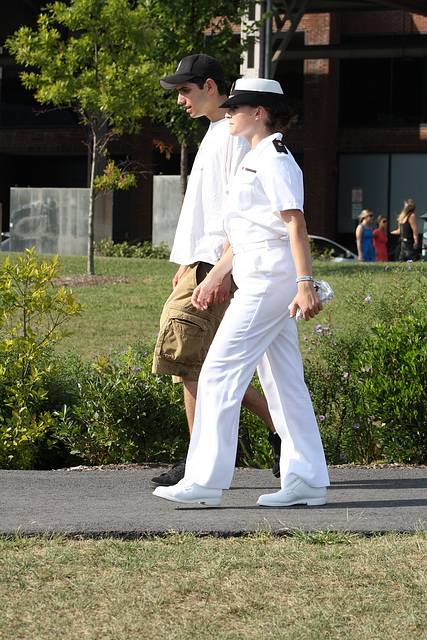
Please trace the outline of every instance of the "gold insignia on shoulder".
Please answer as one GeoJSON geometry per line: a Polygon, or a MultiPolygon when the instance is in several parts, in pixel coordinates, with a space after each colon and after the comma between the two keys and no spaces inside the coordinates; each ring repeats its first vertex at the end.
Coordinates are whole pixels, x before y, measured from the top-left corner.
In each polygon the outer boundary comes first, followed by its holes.
{"type": "Polygon", "coordinates": [[[285,153],[287,154],[288,152],[285,146],[281,140],[280,139],[277,139],[273,140],[273,145],[274,145],[277,152],[280,153],[285,153]]]}

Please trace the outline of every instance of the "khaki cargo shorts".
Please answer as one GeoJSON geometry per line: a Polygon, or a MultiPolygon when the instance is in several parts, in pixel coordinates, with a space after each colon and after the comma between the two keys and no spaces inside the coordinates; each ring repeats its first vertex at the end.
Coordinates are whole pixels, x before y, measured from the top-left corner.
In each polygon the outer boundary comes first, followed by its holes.
{"type": "MultiPolygon", "coordinates": [[[[202,264],[196,263],[188,267],[165,304],[160,321],[160,330],[155,349],[153,360],[152,372],[156,374],[167,374],[190,380],[198,380],[200,371],[212,341],[225,312],[229,305],[230,299],[219,305],[210,305],[206,311],[199,311],[192,305],[191,300],[194,289],[206,276],[206,271],[202,264]]],[[[232,281],[230,297],[231,299],[236,288],[232,281]]]]}

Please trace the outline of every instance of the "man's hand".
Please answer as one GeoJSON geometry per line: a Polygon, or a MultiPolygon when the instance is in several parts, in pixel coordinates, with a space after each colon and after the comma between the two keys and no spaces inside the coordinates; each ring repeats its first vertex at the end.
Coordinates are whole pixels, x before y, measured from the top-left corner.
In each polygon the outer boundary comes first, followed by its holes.
{"type": "Polygon", "coordinates": [[[298,307],[300,307],[304,319],[308,320],[316,315],[323,309],[323,305],[315,290],[312,282],[308,281],[301,281],[298,285],[298,292],[291,305],[290,310],[290,314],[291,318],[295,317],[298,307]]]}
{"type": "Polygon", "coordinates": [[[175,275],[172,282],[174,290],[180,279],[184,274],[188,268],[188,265],[181,265],[175,275]]]}

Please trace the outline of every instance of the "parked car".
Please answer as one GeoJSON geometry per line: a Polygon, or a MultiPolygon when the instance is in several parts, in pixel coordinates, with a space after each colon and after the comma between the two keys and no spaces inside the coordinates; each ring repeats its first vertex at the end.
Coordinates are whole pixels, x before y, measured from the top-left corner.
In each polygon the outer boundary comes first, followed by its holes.
{"type": "Polygon", "coordinates": [[[331,240],[319,236],[309,235],[311,249],[313,257],[338,262],[358,262],[358,256],[341,245],[331,240]]]}
{"type": "Polygon", "coordinates": [[[9,245],[10,241],[9,236],[10,234],[7,232],[2,232],[1,235],[1,251],[9,251],[9,245]]]}

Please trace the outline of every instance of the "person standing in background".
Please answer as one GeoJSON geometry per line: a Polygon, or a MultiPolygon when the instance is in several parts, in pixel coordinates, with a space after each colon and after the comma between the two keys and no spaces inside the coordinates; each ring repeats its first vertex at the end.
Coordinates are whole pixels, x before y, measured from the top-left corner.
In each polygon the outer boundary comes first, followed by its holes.
{"type": "Polygon", "coordinates": [[[356,239],[358,254],[358,260],[365,262],[375,262],[375,251],[373,243],[373,232],[371,228],[371,224],[373,219],[373,212],[368,209],[364,209],[359,216],[359,223],[356,229],[356,239]]]}
{"type": "Polygon", "coordinates": [[[390,233],[394,235],[400,235],[400,250],[398,258],[401,261],[418,260],[418,229],[417,218],[415,212],[416,208],[416,204],[412,199],[404,200],[404,206],[398,217],[398,228],[390,233]]]}
{"type": "Polygon", "coordinates": [[[373,242],[375,250],[376,262],[388,262],[387,244],[388,240],[387,227],[387,217],[381,215],[377,217],[377,228],[373,232],[373,242]]]}

